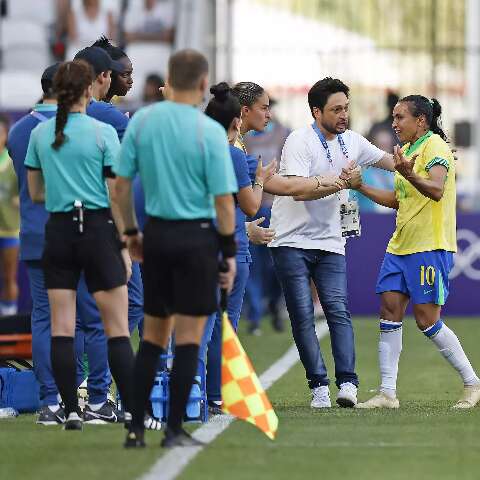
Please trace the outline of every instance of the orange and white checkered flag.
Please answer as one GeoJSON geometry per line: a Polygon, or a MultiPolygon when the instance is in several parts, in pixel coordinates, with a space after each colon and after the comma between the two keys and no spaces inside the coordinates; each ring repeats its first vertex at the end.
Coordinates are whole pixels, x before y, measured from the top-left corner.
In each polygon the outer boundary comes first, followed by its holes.
{"type": "Polygon", "coordinates": [[[265,433],[273,441],[278,428],[278,419],[266,394],[256,374],[250,361],[233,329],[226,313],[224,311],[222,322],[222,385],[221,390],[223,403],[222,410],[227,413],[253,424],[265,433]]]}

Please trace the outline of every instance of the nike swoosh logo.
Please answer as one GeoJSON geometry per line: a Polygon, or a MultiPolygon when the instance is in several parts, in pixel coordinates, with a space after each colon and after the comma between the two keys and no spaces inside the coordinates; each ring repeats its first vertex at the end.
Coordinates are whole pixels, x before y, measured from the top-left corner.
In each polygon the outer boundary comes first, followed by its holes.
{"type": "Polygon", "coordinates": [[[432,289],[430,290],[424,290],[424,293],[425,295],[432,292],[434,290],[432,289]]]}
{"type": "Polygon", "coordinates": [[[91,411],[89,414],[100,419],[113,420],[117,418],[115,414],[113,412],[110,416],[99,414],[95,412],[91,411]]]}

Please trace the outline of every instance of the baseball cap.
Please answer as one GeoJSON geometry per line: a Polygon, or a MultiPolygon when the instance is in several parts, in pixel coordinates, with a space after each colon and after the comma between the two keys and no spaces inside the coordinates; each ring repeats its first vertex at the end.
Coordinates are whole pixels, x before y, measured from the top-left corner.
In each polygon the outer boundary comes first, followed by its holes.
{"type": "Polygon", "coordinates": [[[62,62],[56,62],[46,68],[42,74],[41,78],[41,82],[42,88],[44,94],[51,94],[53,85],[53,79],[58,69],[62,62]]]}
{"type": "Polygon", "coordinates": [[[122,63],[118,61],[114,61],[106,51],[99,47],[95,47],[87,47],[80,51],[75,55],[74,60],[83,60],[90,64],[93,68],[96,75],[98,75],[103,72],[110,70],[120,73],[123,73],[124,67],[122,63]]]}

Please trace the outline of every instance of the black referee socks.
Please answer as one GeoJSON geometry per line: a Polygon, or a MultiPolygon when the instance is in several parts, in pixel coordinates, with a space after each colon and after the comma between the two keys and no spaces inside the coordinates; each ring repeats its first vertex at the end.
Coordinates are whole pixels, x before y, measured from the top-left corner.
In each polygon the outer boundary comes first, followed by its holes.
{"type": "Polygon", "coordinates": [[[199,346],[196,344],[187,344],[185,345],[177,345],[175,348],[175,356],[170,381],[169,415],[167,425],[170,431],[174,433],[179,433],[182,427],[182,423],[195,374],[198,366],[198,358],[199,346]]]}
{"type": "Polygon", "coordinates": [[[63,336],[51,336],[51,360],[53,375],[60,394],[65,405],[65,412],[66,418],[72,412],[80,413],[77,396],[76,379],[76,365],[74,347],[74,338],[63,336]]]}
{"type": "Polygon", "coordinates": [[[132,424],[136,429],[143,430],[144,426],[144,418],[151,392],[154,383],[159,357],[160,355],[165,353],[165,350],[161,347],[147,341],[141,341],[136,357],[133,373],[133,381],[134,393],[132,411],[132,424]]]}
{"type": "Polygon", "coordinates": [[[132,375],[134,363],[134,356],[129,337],[114,337],[108,339],[108,360],[113,379],[114,379],[121,398],[124,410],[127,412],[132,412],[132,375]]]}

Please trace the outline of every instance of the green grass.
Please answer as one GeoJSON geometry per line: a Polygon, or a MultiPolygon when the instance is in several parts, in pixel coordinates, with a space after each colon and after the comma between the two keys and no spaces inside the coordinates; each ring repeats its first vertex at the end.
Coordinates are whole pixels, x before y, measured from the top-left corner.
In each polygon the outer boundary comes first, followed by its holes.
{"type": "MultiPolygon", "coordinates": [[[[16,419],[0,420],[0,480],[48,480],[64,478],[71,480],[103,480],[107,478],[117,480],[133,480],[146,471],[164,452],[158,447],[163,434],[159,432],[147,432],[148,448],[138,451],[125,451],[121,446],[125,436],[125,431],[122,425],[94,426],[85,425],[83,433],[63,432],[60,427],[47,427],[35,425],[36,415],[22,415],[16,419]]],[[[282,334],[273,333],[267,321],[264,325],[264,337],[253,337],[245,334],[246,327],[245,322],[241,322],[241,332],[242,342],[259,374],[284,353],[291,344],[290,334],[286,332],[282,334]],[[267,341],[269,348],[264,348],[267,341]]]]}
{"type": "MultiPolygon", "coordinates": [[[[431,343],[418,332],[412,321],[404,322],[404,347],[400,366],[399,395],[401,407],[398,411],[359,411],[334,408],[328,411],[312,411],[309,406],[310,400],[302,366],[297,365],[271,388],[269,394],[280,420],[278,439],[273,442],[253,427],[243,422],[236,422],[194,459],[180,477],[185,480],[220,479],[287,479],[320,478],[349,480],[406,479],[416,480],[479,479],[478,460],[480,456],[480,407],[470,411],[457,412],[450,409],[461,393],[462,384],[431,343]]],[[[63,432],[58,428],[35,426],[33,416],[23,416],[15,420],[0,420],[0,479],[48,479],[66,477],[72,480],[87,478],[93,480],[106,478],[133,480],[146,471],[163,452],[157,447],[162,434],[149,432],[145,451],[124,451],[120,446],[124,436],[122,426],[86,427],[82,434],[63,432]]],[[[358,372],[361,382],[359,397],[364,401],[378,385],[377,343],[378,327],[376,321],[357,320],[355,324],[358,372]]],[[[247,337],[242,333],[242,341],[259,374],[263,371],[287,349],[291,340],[288,332],[280,335],[267,332],[261,337],[247,337]]],[[[478,320],[446,319],[460,338],[474,365],[480,368],[480,351],[478,344],[480,325],[478,320]]],[[[328,338],[321,342],[329,371],[333,372],[328,338]]],[[[334,398],[336,388],[332,386],[331,390],[334,398]]]]}
{"type": "MultiPolygon", "coordinates": [[[[346,480],[407,479],[479,479],[480,475],[478,469],[480,454],[480,407],[471,411],[457,412],[450,409],[462,390],[461,382],[432,345],[417,330],[412,321],[407,321],[404,328],[404,346],[400,366],[399,397],[402,405],[399,411],[368,411],[333,409],[329,411],[312,411],[309,407],[309,396],[304,379],[304,370],[299,364],[271,388],[269,394],[280,420],[279,436],[274,443],[243,422],[236,422],[192,462],[180,478],[197,480],[214,478],[245,479],[302,479],[314,476],[346,480]]],[[[361,382],[359,396],[361,400],[367,399],[378,386],[377,341],[377,321],[355,321],[358,371],[361,382]]],[[[474,365],[480,366],[480,352],[478,345],[480,322],[473,320],[449,320],[449,324],[459,335],[474,365]]],[[[333,371],[328,338],[321,343],[331,372],[333,371]]]]}

